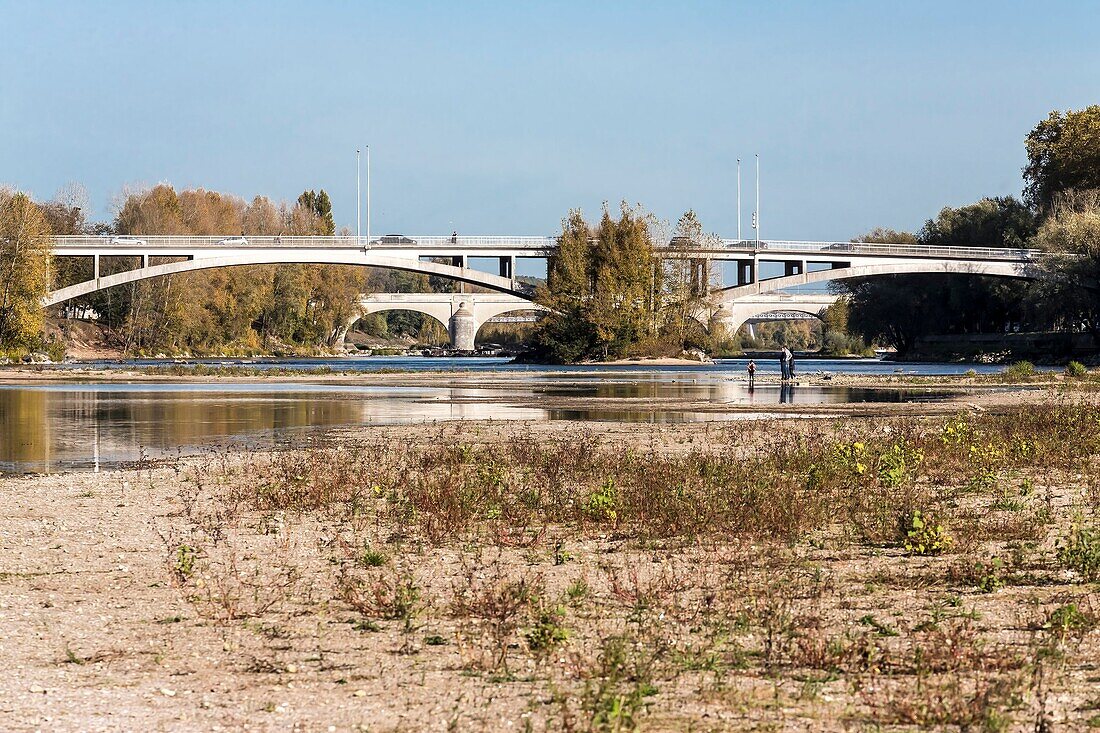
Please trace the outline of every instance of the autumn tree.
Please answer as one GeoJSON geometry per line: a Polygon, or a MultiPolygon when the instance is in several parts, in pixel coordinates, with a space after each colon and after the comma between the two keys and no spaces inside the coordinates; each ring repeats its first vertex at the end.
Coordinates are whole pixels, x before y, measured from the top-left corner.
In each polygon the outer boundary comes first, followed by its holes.
{"type": "Polygon", "coordinates": [[[556,247],[549,253],[546,285],[539,290],[537,301],[551,309],[551,314],[542,320],[533,337],[534,352],[539,358],[559,362],[616,358],[625,355],[650,332],[657,302],[654,290],[656,258],[649,232],[649,217],[643,212],[624,203],[616,220],[605,207],[598,226],[592,227],[576,209],[563,221],[562,233],[556,247]]]}
{"type": "Polygon", "coordinates": [[[1027,136],[1025,141],[1028,163],[1024,170],[1024,177],[1027,184],[1025,194],[1028,202],[1045,215],[1050,214],[1056,196],[1063,191],[1100,188],[1100,105],[1092,105],[1082,110],[1062,112],[1053,110],[1045,120],[1038,123],[1027,136]]]}
{"type": "Polygon", "coordinates": [[[1037,301],[1042,310],[1069,331],[1083,328],[1091,334],[1096,343],[1100,343],[1100,188],[1084,191],[1071,191],[1056,195],[1051,205],[1051,214],[1043,224],[1034,241],[1037,246],[1049,252],[1040,263],[1044,276],[1037,280],[1038,293],[1037,301]]]}
{"type": "Polygon", "coordinates": [[[676,256],[665,260],[663,264],[663,288],[660,294],[664,313],[663,326],[682,346],[686,341],[690,330],[702,330],[699,318],[712,312],[716,305],[713,292],[718,283],[714,278],[710,260],[697,251],[717,247],[721,241],[717,235],[706,233],[695,211],[690,209],[682,215],[677,223],[670,241],[670,248],[676,256]]]}
{"type": "Polygon", "coordinates": [[[44,317],[40,302],[49,289],[51,258],[49,239],[51,233],[44,213],[26,194],[0,189],[0,349],[15,349],[33,347],[39,339],[44,317]]]}

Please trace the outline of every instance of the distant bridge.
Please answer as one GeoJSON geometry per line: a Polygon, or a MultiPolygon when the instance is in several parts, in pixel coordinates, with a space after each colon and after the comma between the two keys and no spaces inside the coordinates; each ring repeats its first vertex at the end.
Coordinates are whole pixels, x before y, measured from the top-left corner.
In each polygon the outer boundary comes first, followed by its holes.
{"type": "MultiPolygon", "coordinates": [[[[42,302],[44,307],[104,289],[164,275],[229,266],[306,263],[377,267],[437,276],[488,289],[530,303],[535,288],[517,278],[517,259],[546,257],[558,242],[555,237],[523,236],[391,236],[369,239],[351,236],[61,236],[52,238],[56,256],[91,258],[92,279],[51,291],[42,302]],[[103,258],[124,258],[133,268],[103,275],[103,258]],[[489,260],[492,272],[472,267],[472,260],[489,260]]],[[[1037,250],[833,242],[718,240],[703,245],[674,240],[656,249],[665,260],[689,260],[699,296],[706,294],[719,305],[705,322],[719,321],[734,330],[751,317],[758,316],[788,288],[855,277],[915,273],[950,273],[1032,279],[1039,254],[1037,250]],[[712,273],[719,262],[735,263],[736,282],[714,287],[712,273]],[[782,268],[783,275],[761,279],[761,267],[782,268]]],[[[442,304],[424,304],[424,312],[435,317],[442,304]]],[[[447,326],[457,306],[439,320],[447,326]]],[[[774,308],[770,310],[802,310],[806,308],[774,308]]],[[[478,326],[485,321],[475,314],[478,326]]]]}
{"type": "MultiPolygon", "coordinates": [[[[522,311],[549,312],[546,308],[518,296],[496,293],[381,293],[361,296],[358,304],[360,312],[349,321],[348,329],[367,314],[398,310],[417,312],[435,319],[447,332],[454,348],[472,351],[478,330],[487,322],[536,322],[539,315],[502,320],[504,314],[522,311]]],[[[836,302],[838,296],[831,294],[796,294],[774,293],[747,297],[730,304],[722,303],[713,309],[703,305],[692,316],[709,330],[716,322],[722,324],[732,336],[742,324],[760,320],[805,319],[819,318],[823,309],[836,302]]]]}

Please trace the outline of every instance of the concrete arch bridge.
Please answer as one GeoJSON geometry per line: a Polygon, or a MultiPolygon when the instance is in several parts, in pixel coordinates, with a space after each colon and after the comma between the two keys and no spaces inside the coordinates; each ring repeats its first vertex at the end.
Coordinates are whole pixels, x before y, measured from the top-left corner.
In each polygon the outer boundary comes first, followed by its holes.
{"type": "MultiPolygon", "coordinates": [[[[532,287],[517,277],[517,260],[545,258],[556,244],[556,238],[535,236],[411,237],[394,235],[371,239],[349,236],[233,236],[211,237],[189,236],[54,236],[53,249],[57,256],[90,258],[92,278],[51,291],[43,301],[44,307],[110,287],[175,273],[228,266],[278,264],[343,264],[396,269],[442,277],[525,298],[532,297],[532,287]],[[125,258],[134,266],[124,271],[102,275],[103,258],[125,258]],[[473,267],[473,261],[492,263],[489,270],[473,267]]],[[[665,260],[688,260],[692,265],[699,294],[716,289],[724,303],[732,303],[746,296],[780,291],[786,288],[854,277],[911,273],[954,273],[1021,278],[1033,278],[1039,253],[1034,250],[863,243],[723,240],[700,246],[673,241],[656,249],[665,260]],[[736,276],[729,284],[714,281],[718,263],[732,264],[736,276]],[[764,278],[765,269],[783,273],[764,278]]]]}
{"type": "MultiPolygon", "coordinates": [[[[556,244],[556,237],[522,236],[417,236],[389,235],[372,239],[350,236],[63,236],[51,239],[56,256],[90,259],[91,279],[50,291],[41,303],[45,307],[104,289],[165,275],[221,267],[276,264],[334,264],[386,268],[442,277],[494,291],[490,294],[430,294],[417,300],[410,294],[370,295],[364,313],[401,307],[424,313],[442,322],[457,349],[472,349],[477,331],[485,321],[510,311],[534,309],[534,287],[517,277],[517,262],[524,259],[545,259],[556,244]],[[133,266],[126,270],[103,274],[104,258],[121,259],[133,266]]],[[[815,316],[836,298],[824,292],[792,294],[790,288],[819,285],[848,278],[911,273],[948,273],[1030,279],[1037,276],[1038,251],[1022,249],[951,247],[869,243],[723,240],[699,245],[674,240],[656,249],[665,261],[688,260],[697,296],[708,296],[712,308],[695,316],[706,325],[720,321],[731,333],[750,320],[775,311],[797,312],[815,316]],[[736,273],[730,284],[715,277],[723,262],[736,273]]]]}

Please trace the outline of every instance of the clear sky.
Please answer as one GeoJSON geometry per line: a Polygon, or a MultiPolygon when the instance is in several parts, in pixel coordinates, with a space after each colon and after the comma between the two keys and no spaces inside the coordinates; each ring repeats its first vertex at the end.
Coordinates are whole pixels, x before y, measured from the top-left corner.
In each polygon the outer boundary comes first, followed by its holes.
{"type": "Polygon", "coordinates": [[[328,189],[339,225],[355,226],[355,148],[369,143],[372,151],[372,233],[552,234],[569,208],[579,206],[595,218],[603,200],[639,202],[666,219],[694,206],[707,229],[735,236],[735,160],[743,158],[743,219],[746,238],[753,201],[753,154],[762,158],[762,234],[765,238],[846,239],[877,225],[914,230],[945,205],[963,205],[986,195],[1020,194],[1024,135],[1050,111],[1100,103],[1100,4],[1079,2],[646,2],[35,2],[0,0],[0,180],[46,198],[69,180],[87,186],[96,218],[106,218],[122,186],[160,182],[291,200],[304,188],[328,189]]]}

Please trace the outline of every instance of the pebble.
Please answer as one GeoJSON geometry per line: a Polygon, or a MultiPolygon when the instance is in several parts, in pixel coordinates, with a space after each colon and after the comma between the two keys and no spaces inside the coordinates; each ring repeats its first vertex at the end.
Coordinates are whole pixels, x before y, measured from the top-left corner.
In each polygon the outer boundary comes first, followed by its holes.
{"type": "Polygon", "coordinates": [[[165,696],[174,697],[177,693],[173,690],[168,688],[161,688],[160,693],[165,696]]]}

